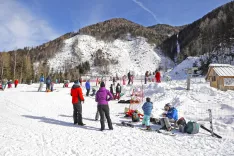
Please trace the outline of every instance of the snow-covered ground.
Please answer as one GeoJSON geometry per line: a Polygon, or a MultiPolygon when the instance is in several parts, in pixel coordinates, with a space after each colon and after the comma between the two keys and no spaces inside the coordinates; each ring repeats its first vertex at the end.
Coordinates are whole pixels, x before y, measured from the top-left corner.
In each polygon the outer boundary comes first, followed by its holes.
{"type": "MultiPolygon", "coordinates": [[[[95,54],[100,48],[105,54],[105,58],[110,61],[111,65],[109,67],[111,74],[115,75],[116,73],[120,75],[127,74],[128,70],[135,71],[135,74],[144,74],[147,69],[152,72],[156,70],[160,65],[167,66],[168,68],[173,66],[173,62],[169,58],[164,56],[160,50],[156,50],[154,45],[149,44],[146,39],[142,37],[134,38],[133,37],[130,41],[117,39],[112,42],[105,42],[101,40],[97,40],[97,39],[91,36],[85,35],[78,35],[64,41],[64,46],[60,52],[56,54],[54,58],[48,60],[49,67],[55,70],[64,70],[64,66],[69,64],[76,65],[82,62],[89,61],[89,62],[93,68],[93,62],[92,55],[95,56],[95,54]],[[80,59],[76,59],[76,58],[72,52],[72,46],[75,42],[79,42],[75,46],[76,53],[80,59]],[[113,64],[113,62],[118,62],[117,64],[113,64]]],[[[35,69],[37,69],[38,63],[34,64],[35,69]]],[[[98,71],[95,69],[94,67],[94,71],[98,71]]]]}
{"type": "MultiPolygon", "coordinates": [[[[223,139],[213,138],[210,134],[203,130],[198,134],[193,135],[177,133],[174,137],[151,132],[146,132],[139,130],[139,127],[135,128],[129,128],[116,126],[115,123],[119,123],[124,120],[130,120],[123,117],[124,108],[129,106],[126,104],[119,104],[115,101],[110,101],[111,118],[114,124],[114,131],[107,130],[103,132],[99,131],[100,123],[94,120],[97,107],[93,98],[89,97],[85,97],[85,102],[83,105],[83,122],[87,125],[83,127],[73,126],[71,97],[69,96],[70,88],[62,88],[62,85],[55,85],[56,91],[51,93],[41,92],[37,93],[38,84],[28,85],[21,85],[16,89],[14,88],[5,90],[4,92],[0,91],[0,155],[13,156],[13,155],[22,156],[28,155],[32,156],[36,155],[65,156],[83,156],[92,155],[109,156],[116,155],[153,156],[151,155],[164,156],[179,155],[184,156],[193,155],[200,156],[230,156],[234,155],[234,91],[223,92],[210,88],[208,84],[201,79],[193,79],[190,92],[184,89],[186,85],[184,80],[176,81],[165,83],[144,85],[144,90],[145,96],[150,96],[154,104],[153,116],[157,117],[162,113],[162,109],[165,103],[170,102],[179,110],[180,117],[184,117],[188,120],[194,120],[204,124],[209,128],[207,109],[212,109],[214,116],[214,124],[215,132],[223,136],[223,139]]],[[[122,87],[127,92],[123,98],[127,99],[130,87],[122,87]]],[[[135,86],[141,86],[141,82],[136,82],[135,86]]],[[[152,129],[159,128],[153,124],[152,129]]]]}

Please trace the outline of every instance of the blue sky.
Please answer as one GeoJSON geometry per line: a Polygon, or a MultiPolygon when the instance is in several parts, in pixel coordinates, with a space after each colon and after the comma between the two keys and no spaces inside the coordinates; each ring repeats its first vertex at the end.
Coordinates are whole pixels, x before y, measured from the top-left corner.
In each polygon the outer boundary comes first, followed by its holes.
{"type": "Polygon", "coordinates": [[[65,33],[77,30],[82,27],[102,21],[118,17],[124,18],[145,26],[154,25],[160,23],[174,25],[176,26],[190,23],[198,19],[219,6],[231,1],[232,0],[0,0],[0,37],[5,39],[0,41],[0,51],[24,47],[25,46],[34,46],[51,40],[65,33]]]}

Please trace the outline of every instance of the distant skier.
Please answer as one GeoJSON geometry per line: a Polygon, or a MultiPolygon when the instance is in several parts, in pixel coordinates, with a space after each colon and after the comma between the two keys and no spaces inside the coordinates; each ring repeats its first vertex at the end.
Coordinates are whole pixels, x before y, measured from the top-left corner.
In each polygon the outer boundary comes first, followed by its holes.
{"type": "Polygon", "coordinates": [[[82,87],[81,89],[79,81],[76,80],[73,86],[72,85],[71,93],[70,93],[72,97],[73,111],[73,116],[74,124],[75,124],[79,123],[77,124],[83,126],[85,125],[82,120],[82,106],[81,102],[83,101],[84,103],[84,96],[83,98],[82,87]]]}
{"type": "Polygon", "coordinates": [[[85,84],[86,90],[86,96],[89,96],[90,88],[91,88],[90,84],[90,80],[87,80],[85,84]]]}
{"type": "Polygon", "coordinates": [[[52,93],[54,90],[54,82],[51,82],[51,88],[50,89],[52,93]]]}
{"type": "Polygon", "coordinates": [[[51,87],[51,77],[49,75],[46,79],[46,91],[50,91],[51,87]]]}
{"type": "Polygon", "coordinates": [[[2,90],[4,91],[7,85],[8,80],[7,79],[3,79],[2,84],[2,90]]]}
{"type": "Polygon", "coordinates": [[[132,85],[133,85],[134,77],[132,74],[131,77],[130,77],[132,85]]]}
{"type": "Polygon", "coordinates": [[[80,86],[82,86],[82,81],[83,81],[81,77],[79,79],[80,86]]]}
{"type": "Polygon", "coordinates": [[[148,78],[149,77],[149,73],[150,72],[146,71],[145,76],[145,84],[147,84],[148,78]]]}
{"type": "Polygon", "coordinates": [[[157,83],[160,83],[161,81],[161,75],[159,70],[156,70],[155,78],[157,83]]]}
{"type": "Polygon", "coordinates": [[[110,91],[114,98],[113,86],[113,84],[111,84],[110,89],[110,91]]]}
{"type": "Polygon", "coordinates": [[[113,76],[113,87],[115,87],[116,83],[116,77],[113,76]]]}
{"type": "Polygon", "coordinates": [[[121,87],[119,83],[118,83],[116,87],[116,92],[115,99],[119,99],[118,100],[120,99],[121,87]]]}
{"type": "Polygon", "coordinates": [[[41,92],[44,84],[44,78],[43,73],[40,77],[39,81],[40,83],[38,90],[38,92],[41,92]]]}
{"type": "Polygon", "coordinates": [[[12,88],[12,80],[11,80],[7,82],[8,86],[8,88],[12,88]]]}
{"type": "Polygon", "coordinates": [[[146,129],[149,130],[151,130],[150,123],[150,118],[153,107],[153,103],[151,102],[149,96],[148,98],[147,96],[146,101],[142,107],[142,108],[144,112],[144,117],[142,121],[142,126],[144,127],[146,124],[146,129]]]}
{"type": "Polygon", "coordinates": [[[131,74],[129,70],[128,77],[128,85],[130,85],[131,79],[131,74]]]}
{"type": "Polygon", "coordinates": [[[101,82],[100,88],[96,94],[96,101],[98,104],[98,110],[101,118],[100,120],[101,126],[101,130],[102,132],[105,128],[104,116],[106,117],[108,124],[109,129],[112,130],[113,130],[112,122],[111,122],[109,109],[108,102],[109,101],[114,98],[113,97],[112,95],[105,87],[105,83],[103,82],[101,82]]]}
{"type": "Polygon", "coordinates": [[[124,75],[122,79],[123,79],[123,85],[126,85],[126,75],[124,75]]]}
{"type": "Polygon", "coordinates": [[[17,88],[19,82],[17,78],[14,82],[15,88],[17,88]]]}

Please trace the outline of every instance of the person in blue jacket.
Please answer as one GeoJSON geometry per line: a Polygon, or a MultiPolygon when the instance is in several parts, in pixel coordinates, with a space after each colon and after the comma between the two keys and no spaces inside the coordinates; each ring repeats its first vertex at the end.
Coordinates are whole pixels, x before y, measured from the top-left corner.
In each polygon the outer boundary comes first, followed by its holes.
{"type": "Polygon", "coordinates": [[[178,112],[176,108],[172,107],[170,103],[169,103],[164,106],[164,110],[168,112],[163,114],[165,118],[166,117],[170,119],[168,120],[172,120],[177,121],[178,119],[178,112]]]}
{"type": "Polygon", "coordinates": [[[38,90],[38,92],[41,92],[44,84],[44,78],[43,73],[40,77],[39,81],[40,83],[38,90]]]}
{"type": "Polygon", "coordinates": [[[164,107],[164,111],[165,109],[166,113],[163,113],[163,117],[165,117],[160,120],[160,125],[161,123],[162,127],[161,129],[167,129],[165,130],[170,131],[172,130],[171,123],[174,123],[175,124],[178,119],[178,112],[176,108],[172,107],[173,106],[169,103],[167,103],[164,107]]]}
{"type": "Polygon", "coordinates": [[[149,96],[148,98],[147,96],[146,101],[142,107],[142,108],[144,112],[144,117],[142,122],[142,126],[145,126],[146,124],[146,129],[149,130],[151,130],[150,123],[150,118],[153,107],[153,103],[151,102],[149,96]]]}
{"type": "Polygon", "coordinates": [[[89,96],[90,88],[91,88],[90,84],[90,80],[87,80],[85,84],[86,90],[87,90],[86,95],[87,96],[89,96]]]}

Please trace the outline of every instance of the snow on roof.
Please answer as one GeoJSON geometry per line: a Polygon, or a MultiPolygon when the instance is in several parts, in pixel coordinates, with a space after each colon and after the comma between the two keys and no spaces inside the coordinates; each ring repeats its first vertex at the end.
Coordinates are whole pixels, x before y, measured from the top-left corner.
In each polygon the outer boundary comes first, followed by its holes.
{"type": "Polygon", "coordinates": [[[234,66],[230,66],[232,65],[228,66],[222,66],[224,67],[217,66],[213,68],[216,73],[220,76],[233,76],[234,78],[234,66]]]}
{"type": "Polygon", "coordinates": [[[209,67],[234,67],[234,66],[233,66],[229,64],[210,64],[209,67]]]}

